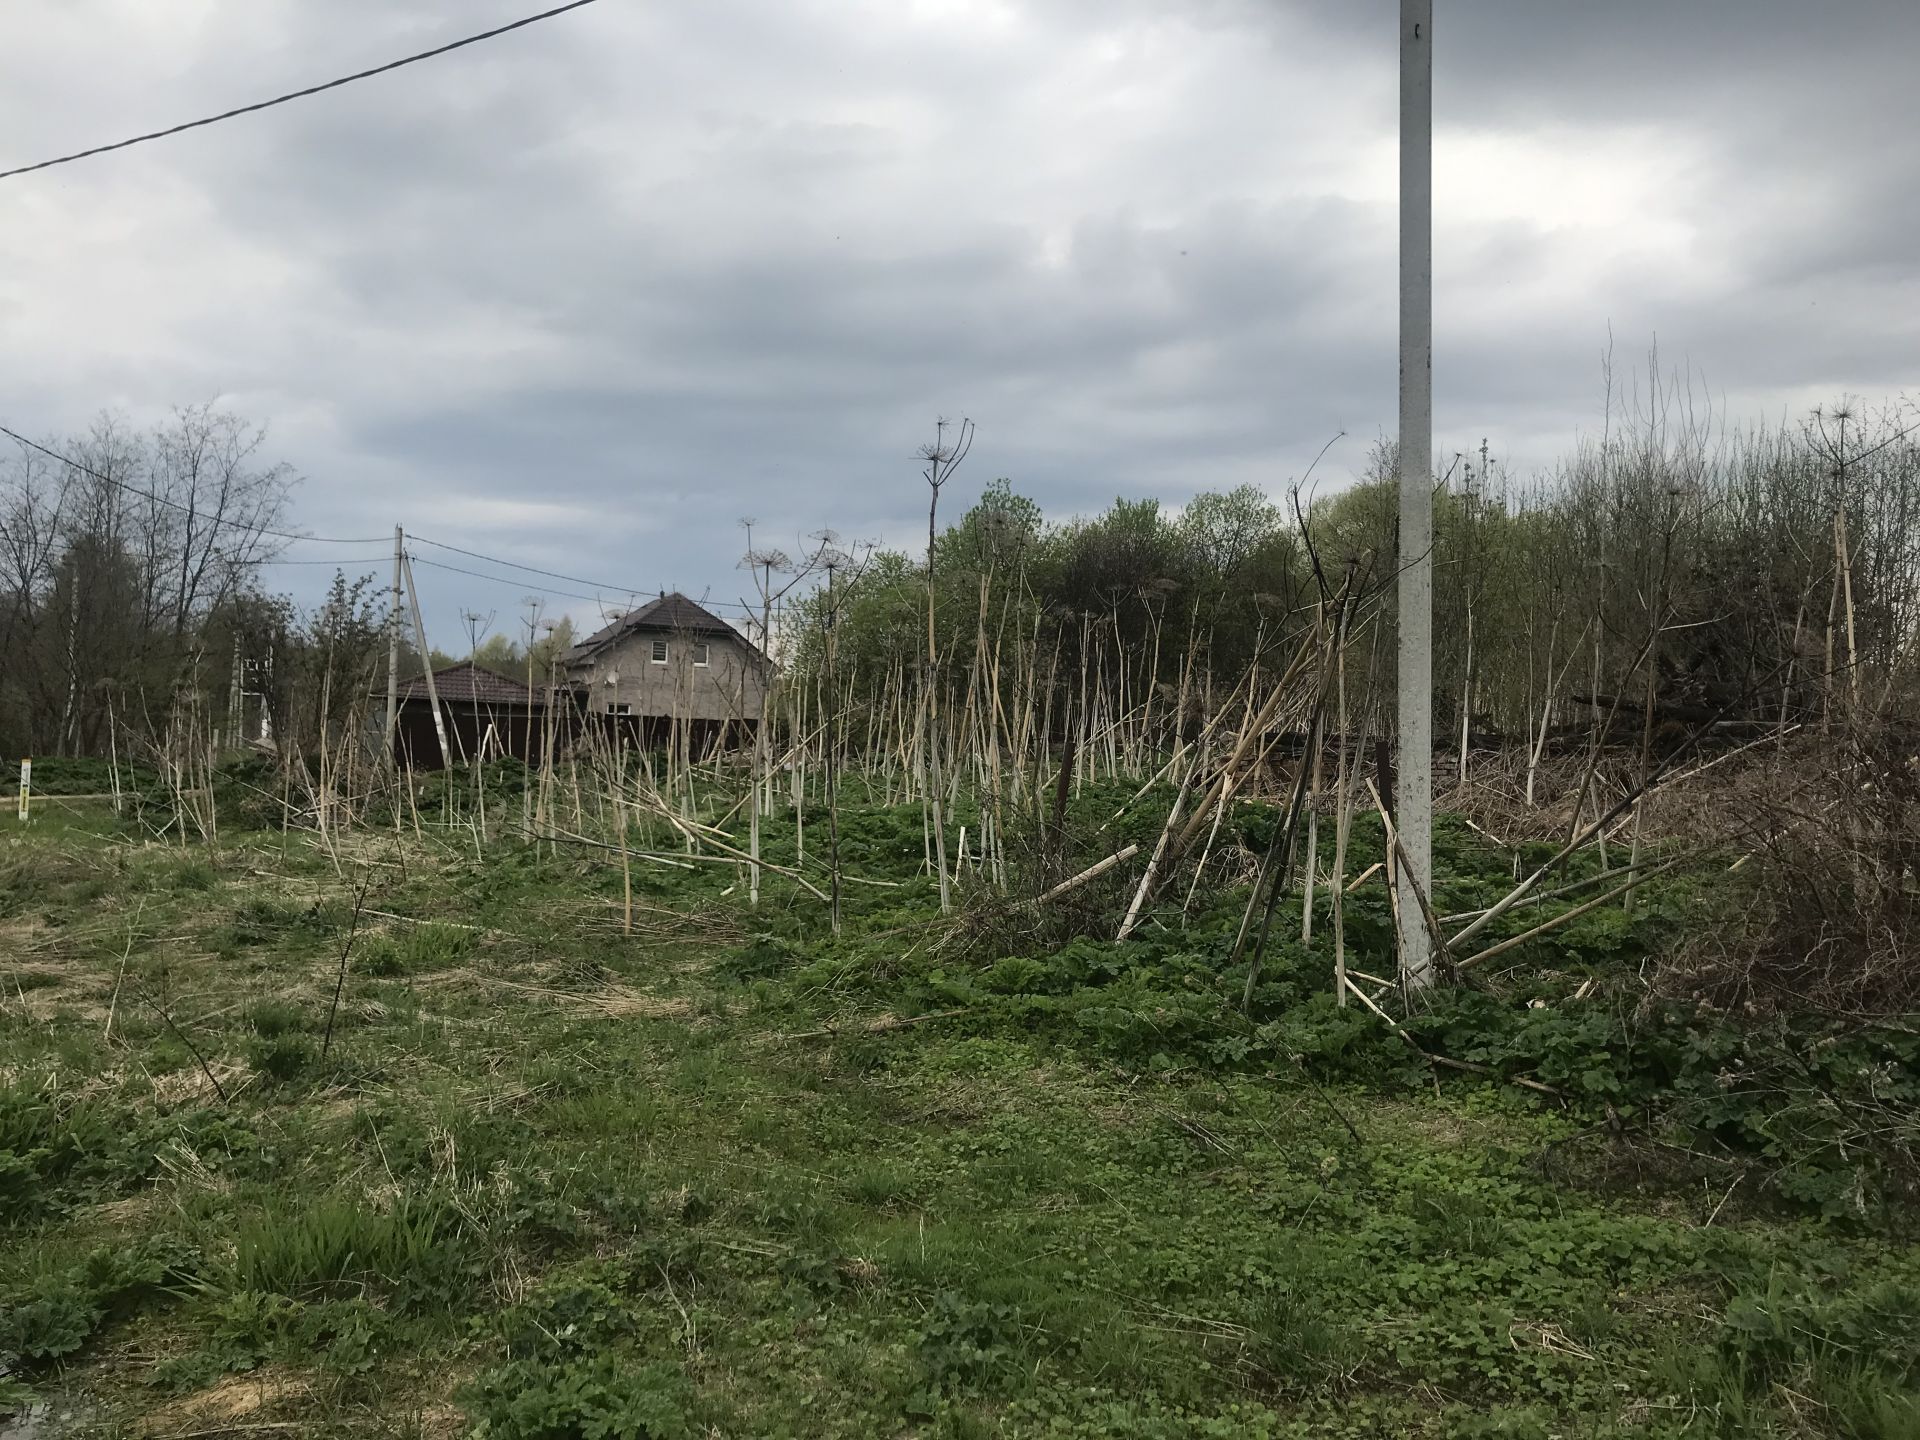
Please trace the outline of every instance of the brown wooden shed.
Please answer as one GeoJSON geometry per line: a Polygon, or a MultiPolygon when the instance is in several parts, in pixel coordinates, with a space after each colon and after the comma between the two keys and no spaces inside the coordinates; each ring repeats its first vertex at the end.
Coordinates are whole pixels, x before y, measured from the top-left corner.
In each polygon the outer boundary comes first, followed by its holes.
{"type": "MultiPolygon", "coordinates": [[[[531,765],[539,764],[549,732],[557,749],[570,741],[578,728],[579,713],[576,692],[569,686],[532,690],[518,681],[463,661],[434,670],[433,678],[454,764],[476,758],[484,742],[489,757],[504,752],[531,765]]],[[[441,758],[425,676],[417,676],[400,683],[394,745],[395,760],[422,770],[440,768],[441,758]]],[[[374,695],[376,713],[385,705],[383,688],[374,695]]]]}

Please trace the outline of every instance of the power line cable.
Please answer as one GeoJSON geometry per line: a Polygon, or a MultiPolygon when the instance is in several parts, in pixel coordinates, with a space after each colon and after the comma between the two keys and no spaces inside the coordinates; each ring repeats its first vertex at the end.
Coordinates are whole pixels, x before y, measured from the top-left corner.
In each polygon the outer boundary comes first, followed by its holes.
{"type": "MultiPolygon", "coordinates": [[[[607,586],[604,593],[591,595],[527,584],[513,577],[489,574],[420,557],[409,550],[408,555],[412,563],[440,570],[528,590],[541,596],[569,598],[592,602],[601,607],[604,613],[624,600],[630,604],[645,599],[664,598],[663,592],[623,587],[607,586]]],[[[736,602],[715,602],[699,601],[703,608],[713,604],[736,604],[736,602]]],[[[752,619],[750,607],[736,606],[748,611],[747,618],[752,619]]],[[[478,556],[491,561],[492,556],[478,556]]],[[[408,539],[419,538],[409,534],[408,539]]]]}
{"type": "Polygon", "coordinates": [[[383,556],[336,559],[300,558],[282,558],[234,562],[264,566],[331,566],[344,569],[355,566],[378,566],[390,563],[392,556],[383,556]]]}
{"type": "MultiPolygon", "coordinates": [[[[413,532],[408,532],[408,539],[454,553],[543,577],[589,586],[618,594],[661,596],[662,592],[617,585],[599,580],[542,569],[500,557],[433,540],[413,532]]],[[[702,603],[751,610],[739,602],[723,601],[701,602],[702,603]]],[[[507,577],[481,577],[503,579],[507,577]]]]}
{"type": "MultiPolygon", "coordinates": [[[[590,586],[616,596],[664,598],[664,592],[624,586],[530,566],[523,563],[439,541],[408,532],[408,540],[525,573],[590,586]]],[[[0,433],[24,446],[92,478],[161,506],[194,516],[193,508],[106,474],[1,425],[0,433]]],[[[217,517],[205,517],[209,525],[296,543],[351,545],[386,543],[386,536],[338,537],[304,535],[217,517]]],[[[511,577],[492,575],[419,558],[418,563],[503,584],[523,584],[511,577]]],[[[382,564],[385,556],[369,560],[292,559],[250,562],[281,564],[382,564]]],[[[604,596],[557,590],[542,590],[547,594],[604,603],[604,596]]],[[[738,601],[700,601],[704,605],[737,609],[752,617],[753,608],[738,601]]]]}
{"type": "MultiPolygon", "coordinates": [[[[407,534],[408,540],[471,558],[485,561],[528,573],[611,591],[616,593],[634,595],[649,593],[629,586],[617,586],[599,580],[551,571],[431,539],[410,530],[407,534]]],[[[442,566],[448,570],[456,567],[442,566]]]]}
{"type": "MultiPolygon", "coordinates": [[[[1,424],[0,434],[92,478],[162,506],[195,516],[194,508],[102,473],[85,464],[31,440],[1,424]]],[[[383,543],[388,537],[330,537],[296,534],[244,522],[205,517],[216,528],[225,527],[293,542],[352,545],[383,543]]]]}
{"type": "Polygon", "coordinates": [[[271,108],[409,66],[537,23],[596,2],[592,0],[574,0],[519,20],[365,70],[231,110],[39,162],[0,171],[0,181],[130,147],[271,108]]]}
{"type": "MultiPolygon", "coordinates": [[[[604,605],[609,604],[607,594],[591,595],[527,585],[512,577],[493,575],[423,558],[409,552],[409,559],[414,563],[436,569],[531,590],[543,595],[577,599],[604,605]]],[[[616,597],[636,598],[649,593],[624,587],[613,592],[616,597]]],[[[409,535],[409,539],[418,538],[409,535]]]]}

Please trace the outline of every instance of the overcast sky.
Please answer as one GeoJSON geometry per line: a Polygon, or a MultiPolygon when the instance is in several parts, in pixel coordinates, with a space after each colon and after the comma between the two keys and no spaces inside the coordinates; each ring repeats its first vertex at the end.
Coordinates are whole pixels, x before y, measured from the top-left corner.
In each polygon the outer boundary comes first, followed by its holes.
{"type": "MultiPolygon", "coordinates": [[[[566,573],[729,600],[742,595],[740,516],[791,549],[810,531],[904,542],[925,520],[915,455],[939,413],[978,422],[978,445],[945,502],[954,516],[999,474],[1058,517],[1149,494],[1170,502],[1251,480],[1280,494],[1338,431],[1320,475],[1344,483],[1395,417],[1396,4],[1376,0],[603,0],[577,12],[384,78],[151,145],[0,183],[0,422],[40,437],[73,433],[105,406],[148,424],[176,405],[215,400],[270,425],[272,453],[298,467],[297,527],[321,535],[378,535],[395,525],[566,573]]],[[[1654,341],[1730,419],[1781,419],[1848,392],[1875,400],[1920,392],[1920,5],[1910,0],[1439,0],[1436,46],[1436,441],[1443,455],[1488,440],[1521,471],[1544,465],[1599,422],[1608,335],[1624,370],[1654,341]]],[[[381,62],[541,8],[535,0],[10,0],[0,21],[0,169],[196,116],[381,62]]],[[[430,621],[444,634],[461,608],[515,614],[534,577],[495,583],[421,569],[430,621]]],[[[324,570],[277,570],[278,585],[309,595],[324,570]]],[[[551,604],[597,623],[596,603],[559,596],[551,604]]],[[[304,544],[300,557],[379,553],[304,544]]]]}

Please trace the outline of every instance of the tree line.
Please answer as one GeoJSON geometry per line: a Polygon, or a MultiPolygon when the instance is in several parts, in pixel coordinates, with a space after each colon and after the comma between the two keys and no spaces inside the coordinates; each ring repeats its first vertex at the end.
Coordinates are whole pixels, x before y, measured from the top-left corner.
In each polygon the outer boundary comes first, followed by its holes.
{"type": "MultiPolygon", "coordinates": [[[[1838,405],[1774,428],[1726,429],[1671,384],[1608,405],[1605,425],[1546,473],[1519,480],[1482,448],[1436,464],[1436,735],[1464,764],[1481,745],[1540,745],[1601,715],[1626,733],[1670,723],[1818,723],[1836,703],[1890,705],[1913,661],[1920,594],[1920,462],[1913,405],[1838,405]]],[[[1054,520],[1002,478],[950,520],[938,514],[950,467],[929,496],[929,549],[811,554],[807,585],[787,587],[756,552],[757,582],[790,595],[777,633],[788,679],[770,720],[777,731],[833,711],[839,744],[906,753],[929,685],[943,694],[949,753],[1083,733],[1146,755],[1164,752],[1229,690],[1323,624],[1336,591],[1363,597],[1345,653],[1358,711],[1378,710],[1391,690],[1391,624],[1395,555],[1395,455],[1382,441],[1353,485],[1327,496],[1245,486],[1173,507],[1126,497],[1094,516],[1054,520]]],[[[306,612],[262,586],[262,567],[283,549],[296,474],[267,454],[265,431],[228,411],[202,405],[143,433],[110,414],[61,447],[70,464],[23,446],[0,463],[0,740],[18,754],[106,754],[117,735],[149,744],[186,729],[214,741],[263,728],[295,747],[344,734],[387,663],[387,596],[374,582],[337,576],[324,602],[306,612]]],[[[516,643],[503,633],[473,638],[466,659],[537,684],[573,637],[565,620],[516,643]]],[[[403,674],[421,663],[406,644],[403,674]]]]}
{"type": "Polygon", "coordinates": [[[384,660],[388,630],[385,597],[368,581],[336,576],[326,598],[307,613],[262,586],[263,567],[285,549],[296,472],[269,455],[265,429],[228,410],[207,405],[179,409],[164,423],[144,433],[110,412],[57,447],[60,459],[25,444],[0,457],[0,737],[14,755],[102,755],[185,744],[207,751],[264,733],[306,744],[329,727],[338,735],[351,723],[374,656],[384,660]]]}
{"type": "MultiPolygon", "coordinates": [[[[1435,466],[1435,707],[1439,750],[1539,744],[1567,726],[1586,732],[1597,712],[1626,734],[1650,724],[1712,723],[1724,728],[1819,721],[1837,697],[1885,706],[1912,664],[1920,611],[1920,456],[1914,407],[1838,405],[1774,428],[1727,428],[1689,406],[1684,389],[1670,385],[1632,402],[1609,403],[1607,424],[1546,473],[1519,480],[1482,448],[1435,466]]],[[[918,552],[884,548],[843,566],[832,599],[822,587],[795,603],[788,620],[792,663],[818,690],[829,662],[850,726],[900,725],[897,693],[923,683],[931,638],[932,682],[959,702],[1011,667],[1038,673],[1022,692],[1051,707],[1053,739],[1081,700],[1161,754],[1241,676],[1287,651],[1325,619],[1330,597],[1349,583],[1366,618],[1391,622],[1396,567],[1396,455],[1381,441],[1356,484],[1327,496],[1244,487],[1198,496],[1176,511],[1152,499],[1121,498],[1093,517],[1053,521],[1002,478],[918,552]]],[[[1392,625],[1355,624],[1345,662],[1365,705],[1392,703],[1392,625]]],[[[980,712],[973,725],[1008,727],[1010,716],[980,712]]]]}

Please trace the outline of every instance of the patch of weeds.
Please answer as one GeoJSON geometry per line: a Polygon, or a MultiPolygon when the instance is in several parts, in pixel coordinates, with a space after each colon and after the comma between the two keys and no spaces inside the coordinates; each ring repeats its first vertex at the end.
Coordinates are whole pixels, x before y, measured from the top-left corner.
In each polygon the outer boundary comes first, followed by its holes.
{"type": "Polygon", "coordinates": [[[523,1360],[568,1361],[600,1352],[635,1332],[632,1297],[605,1281],[605,1267],[595,1267],[589,1272],[552,1278],[524,1302],[510,1308],[502,1317],[501,1329],[511,1357],[523,1360]]]}
{"type": "Polygon", "coordinates": [[[757,1193],[748,1208],[748,1214],[756,1224],[769,1231],[802,1243],[816,1244],[837,1233],[841,1227],[833,1209],[819,1198],[812,1187],[770,1188],[757,1193]]]}
{"type": "Polygon", "coordinates": [[[536,1360],[515,1361],[484,1374],[470,1392],[469,1409],[487,1440],[681,1440],[692,1433],[687,1416],[686,1382],[674,1368],[656,1364],[631,1369],[605,1354],[560,1365],[536,1360]]]}
{"type": "Polygon", "coordinates": [[[175,1237],[157,1236],[127,1247],[97,1247],[80,1265],[35,1276],[17,1292],[0,1301],[0,1357],[32,1365],[60,1359],[79,1351],[103,1324],[156,1303],[178,1297],[198,1277],[198,1250],[175,1237]]]}
{"type": "Polygon", "coordinates": [[[120,1107],[104,1101],[58,1099],[40,1087],[17,1083],[0,1087],[0,1226],[17,1225],[57,1213],[101,1190],[111,1190],[142,1177],[151,1165],[151,1154],[139,1144],[141,1126],[120,1107]]]}
{"type": "Polygon", "coordinates": [[[423,1306],[445,1303],[473,1280],[478,1262],[462,1215],[442,1196],[430,1194],[401,1196],[389,1210],[379,1211],[343,1198],[328,1196],[300,1206],[287,1201],[241,1222],[235,1231],[236,1249],[226,1281],[230,1290],[254,1290],[296,1298],[326,1297],[373,1287],[408,1305],[423,1306]]]}
{"type": "Polygon", "coordinates": [[[407,966],[400,946],[389,936],[382,934],[367,937],[358,943],[352,958],[354,968],[364,975],[379,977],[397,977],[407,973],[407,966]]]}
{"type": "Polygon", "coordinates": [[[1017,1363],[1022,1348],[1022,1327],[1018,1310],[1009,1305],[974,1302],[949,1290],[936,1293],[917,1336],[917,1352],[930,1382],[940,1391],[971,1389],[1003,1380],[1017,1363]]]}
{"type": "Polygon", "coordinates": [[[279,1294],[244,1289],[217,1299],[211,1311],[211,1343],[224,1371],[250,1370],[283,1346],[293,1334],[304,1309],[299,1303],[279,1294]]]}
{"type": "Polygon", "coordinates": [[[106,1314],[97,1296],[75,1272],[40,1276],[0,1309],[0,1356],[31,1363],[56,1359],[77,1352],[92,1335],[106,1314]]]}
{"type": "Polygon", "coordinates": [[[371,1371],[382,1356],[390,1351],[396,1343],[396,1324],[391,1316],[365,1299],[326,1302],[308,1308],[297,1327],[297,1341],[305,1348],[319,1353],[326,1367],[340,1374],[359,1375],[371,1371]]]}
{"type": "Polygon", "coordinates": [[[22,1154],[8,1149],[0,1151],[0,1222],[18,1223],[40,1212],[45,1203],[42,1193],[43,1178],[39,1167],[48,1152],[37,1150],[22,1154]]]}
{"type": "Polygon", "coordinates": [[[824,1297],[837,1294],[847,1288],[850,1282],[848,1260],[837,1255],[797,1251],[781,1258],[775,1269],[782,1279],[815,1297],[824,1297]]]}
{"type": "Polygon", "coordinates": [[[1818,1376],[1813,1383],[1813,1398],[1826,1407],[1828,1423],[1835,1435],[1847,1440],[1909,1440],[1920,1433],[1920,1390],[1892,1386],[1885,1371],[1865,1359],[1834,1366],[1818,1376]]]}
{"type": "Polygon", "coordinates": [[[23,1382],[6,1377],[0,1377],[0,1418],[8,1418],[28,1411],[37,1402],[34,1390],[23,1382]]]}
{"type": "Polygon", "coordinates": [[[1861,1286],[1842,1273],[1825,1285],[1775,1267],[1758,1287],[1741,1290],[1730,1299],[1720,1320],[1718,1348],[1725,1372],[1739,1376],[1750,1389],[1761,1392],[1775,1384],[1832,1385],[1838,1395],[1858,1398],[1863,1388],[1915,1400],[1914,1382],[1920,1379],[1920,1285],[1889,1280],[1861,1286]],[[1861,1385],[1863,1367],[1871,1370],[1870,1384],[1861,1385]]]}
{"type": "Polygon", "coordinates": [[[894,1208],[910,1203],[913,1197],[913,1181],[911,1175],[897,1167],[884,1162],[869,1162],[854,1169],[845,1182],[849,1197],[858,1203],[876,1209],[894,1208]]]}
{"type": "Polygon", "coordinates": [[[280,902],[267,897],[249,896],[236,905],[233,915],[226,928],[227,939],[235,946],[258,946],[270,943],[291,928],[298,918],[298,913],[280,902]]]}
{"type": "Polygon", "coordinates": [[[248,1045],[249,1064],[270,1084],[276,1086],[291,1086],[304,1077],[319,1063],[320,1047],[311,1036],[303,1033],[292,1032],[257,1038],[248,1045]]]}
{"type": "Polygon", "coordinates": [[[472,932],[450,926],[425,922],[408,928],[401,945],[402,967],[405,972],[419,973],[448,967],[467,955],[472,947],[472,932]]]}
{"type": "Polygon", "coordinates": [[[204,893],[214,888],[218,881],[218,875],[211,865],[203,861],[191,860],[181,864],[173,870],[169,878],[172,888],[192,893],[204,893]]]}
{"type": "Polygon", "coordinates": [[[1416,1197],[1415,1206],[1427,1243],[1437,1252],[1450,1255],[1484,1257],[1500,1253],[1509,1244],[1508,1226],[1484,1198],[1476,1195],[1442,1191],[1416,1197]]]}
{"type": "Polygon", "coordinates": [[[270,1178],[280,1171],[282,1159],[279,1145],[227,1110],[210,1107],[177,1112],[165,1121],[155,1147],[156,1157],[186,1163],[190,1168],[239,1179],[257,1180],[270,1178]]]}
{"type": "Polygon", "coordinates": [[[42,853],[26,852],[0,859],[0,918],[11,918],[26,911],[36,899],[43,897],[57,883],[52,859],[42,853]]]}
{"type": "Polygon", "coordinates": [[[579,1241],[585,1230],[581,1214],[552,1176],[542,1171],[514,1167],[503,1161],[497,1162],[490,1175],[489,1227],[511,1235],[536,1254],[553,1255],[579,1241]]]}
{"type": "Polygon", "coordinates": [[[248,1024],[255,1034],[267,1040],[308,1029],[311,1023],[307,1014],[300,1006],[284,1000],[266,1000],[255,1003],[247,1012],[248,1024]]]}
{"type": "Polygon", "coordinates": [[[1548,1407],[1499,1405],[1484,1409],[1450,1405],[1445,1413],[1446,1433],[1452,1440],[1552,1440],[1557,1433],[1553,1412],[1548,1407]]]}
{"type": "Polygon", "coordinates": [[[555,1097],[608,1096],[624,1104],[630,1098],[635,1104],[648,1104],[652,1097],[644,1092],[610,1091],[606,1076],[597,1073],[577,1055],[541,1053],[530,1060],[523,1071],[527,1087],[555,1097]]]}
{"type": "Polygon", "coordinates": [[[1254,1301],[1249,1323],[1252,1339],[1250,1359],[1256,1368],[1276,1386],[1284,1390],[1312,1390],[1347,1377],[1361,1354],[1358,1337],[1337,1318],[1338,1306],[1329,1302],[1331,1298],[1288,1289],[1271,1290],[1254,1301]]]}

